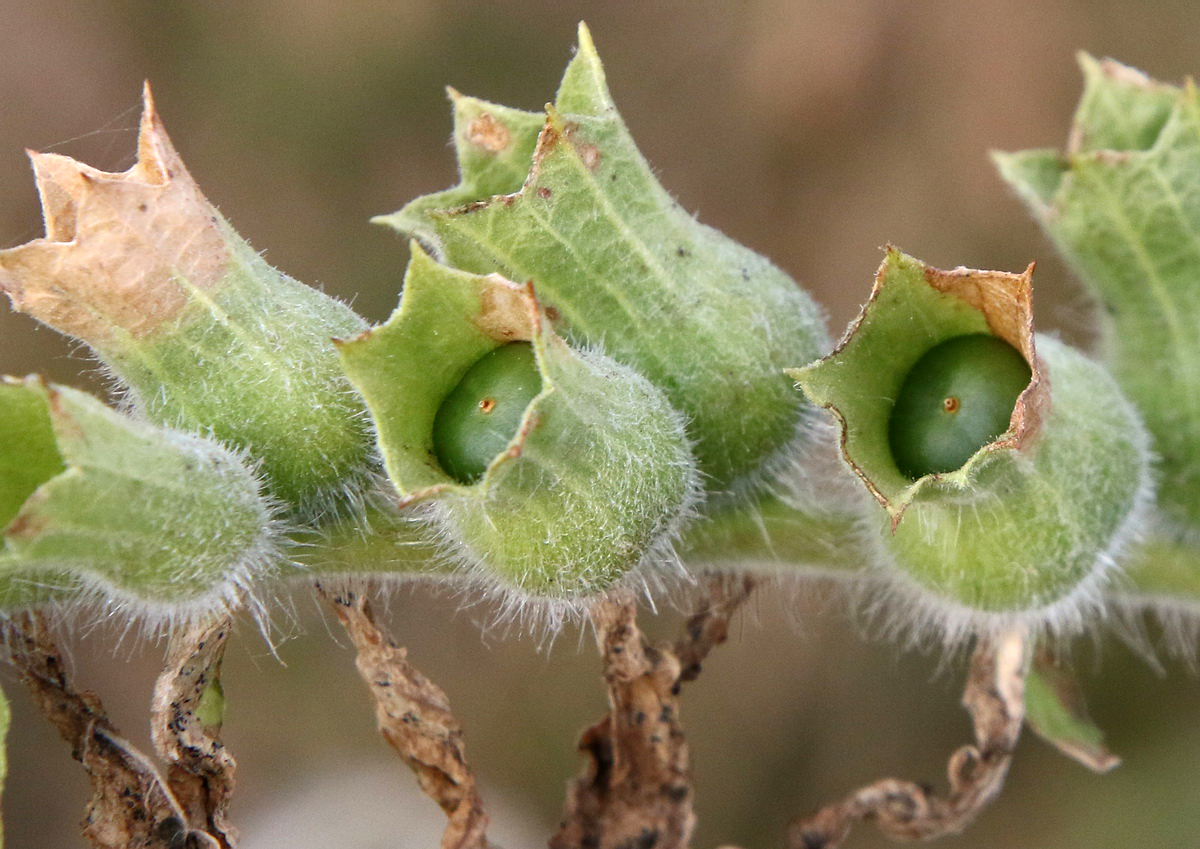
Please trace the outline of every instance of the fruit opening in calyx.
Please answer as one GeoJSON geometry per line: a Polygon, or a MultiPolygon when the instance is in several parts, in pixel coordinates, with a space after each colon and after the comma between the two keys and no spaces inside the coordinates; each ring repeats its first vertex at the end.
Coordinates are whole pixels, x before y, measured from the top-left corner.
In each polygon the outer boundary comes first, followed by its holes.
{"type": "Polygon", "coordinates": [[[433,421],[433,449],[443,470],[460,483],[471,484],[480,479],[493,459],[505,450],[518,432],[525,410],[542,389],[542,381],[531,344],[524,342],[513,342],[494,349],[472,364],[442,402],[433,421]]]}
{"type": "Polygon", "coordinates": [[[983,333],[955,336],[931,348],[914,364],[903,381],[890,416],[888,429],[889,443],[898,469],[912,481],[927,475],[955,471],[979,450],[1008,430],[1017,399],[1030,383],[1032,370],[1022,354],[1003,339],[983,333]]]}

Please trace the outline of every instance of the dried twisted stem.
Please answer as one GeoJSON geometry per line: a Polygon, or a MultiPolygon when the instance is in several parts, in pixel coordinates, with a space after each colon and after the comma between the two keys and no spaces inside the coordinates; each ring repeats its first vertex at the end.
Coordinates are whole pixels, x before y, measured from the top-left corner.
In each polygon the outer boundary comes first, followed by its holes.
{"type": "Polygon", "coordinates": [[[377,722],[381,734],[415,773],[422,790],[440,806],[450,819],[441,840],[441,849],[487,849],[486,828],[488,822],[473,774],[465,759],[462,726],[451,712],[446,693],[407,662],[406,649],[400,646],[376,623],[370,604],[362,593],[343,586],[336,591],[316,584],[317,593],[330,604],[355,645],[357,653],[356,666],[375,700],[377,722]]]}
{"type": "Polygon", "coordinates": [[[679,718],[679,695],[682,682],[695,680],[708,653],[727,638],[730,619],[749,596],[754,584],[750,578],[720,575],[710,579],[700,609],[688,619],[684,634],[673,648],[651,646],[636,625],[636,603],[628,596],[606,599],[594,605],[591,614],[603,660],[611,711],[598,723],[584,731],[578,747],[588,759],[582,774],[569,788],[563,823],[550,842],[551,849],[615,849],[619,847],[648,847],[674,849],[687,846],[695,824],[687,743],[679,718]]]}
{"type": "Polygon", "coordinates": [[[219,674],[231,621],[227,616],[216,620],[197,623],[171,635],[166,665],[155,684],[151,720],[152,739],[159,755],[168,765],[167,780],[175,796],[187,811],[187,824],[192,830],[209,833],[221,849],[232,849],[237,843],[237,834],[227,821],[227,810],[234,783],[235,761],[220,741],[220,723],[210,724],[200,715],[206,694],[219,694],[219,674]]]}
{"type": "Polygon", "coordinates": [[[842,843],[854,822],[873,818],[884,835],[904,840],[925,840],[961,832],[1001,791],[1024,720],[1024,685],[1029,663],[1028,637],[1024,631],[1010,631],[993,642],[981,641],[973,655],[962,702],[972,716],[976,744],[962,747],[951,756],[948,766],[950,793],[944,797],[934,796],[931,790],[907,781],[885,779],[863,788],[790,827],[787,842],[788,849],[832,849],[842,843]]]}
{"type": "Polygon", "coordinates": [[[3,620],[0,629],[9,659],[32,694],[35,703],[72,748],[72,756],[83,764],[94,790],[84,818],[84,835],[97,849],[125,849],[131,845],[151,849],[207,848],[214,849],[223,845],[206,832],[189,828],[189,816],[152,763],[121,736],[107,717],[100,701],[92,692],[78,691],[72,684],[61,655],[43,618],[34,612],[3,620]]]}
{"type": "Polygon", "coordinates": [[[749,598],[756,585],[755,579],[747,575],[719,574],[709,577],[698,609],[686,621],[683,635],[676,641],[675,652],[681,664],[681,681],[690,682],[699,677],[702,663],[713,649],[727,640],[731,619],[749,598]]]}

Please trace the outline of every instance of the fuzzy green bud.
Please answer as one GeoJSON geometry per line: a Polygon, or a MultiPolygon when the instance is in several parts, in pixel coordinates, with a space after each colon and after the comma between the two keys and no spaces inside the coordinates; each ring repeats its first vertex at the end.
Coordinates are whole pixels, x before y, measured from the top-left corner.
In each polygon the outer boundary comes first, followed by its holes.
{"type": "Polygon", "coordinates": [[[251,583],[275,573],[281,560],[275,506],[260,494],[260,482],[239,456],[211,440],[164,428],[120,414],[85,393],[32,380],[0,382],[0,470],[24,465],[24,474],[0,476],[0,609],[8,610],[44,601],[100,600],[160,619],[199,615],[240,604],[251,583]]]}
{"type": "Polygon", "coordinates": [[[833,355],[792,373],[813,401],[832,410],[841,427],[844,458],[880,504],[876,552],[903,591],[915,597],[914,609],[953,637],[1019,620],[1066,629],[1079,626],[1081,611],[1098,602],[1100,591],[1149,500],[1148,446],[1138,415],[1103,368],[1064,344],[1032,333],[1030,276],[966,270],[938,271],[890,249],[867,307],[833,355]],[[994,408],[987,422],[926,468],[908,464],[910,446],[944,430],[945,403],[951,398],[964,413],[971,404],[994,408]],[[895,417],[904,416],[902,451],[896,452],[895,417]],[[906,410],[915,399],[930,406],[914,417],[906,410]]]}
{"type": "Polygon", "coordinates": [[[339,346],[346,371],[367,402],[378,431],[380,447],[401,506],[421,509],[445,555],[485,583],[517,591],[518,595],[563,602],[602,591],[631,574],[669,559],[671,543],[697,500],[697,475],[682,420],[652,383],[599,352],[574,349],[557,334],[530,286],[518,286],[496,275],[480,276],[442,266],[414,244],[400,307],[387,323],[339,346]],[[499,424],[478,419],[500,415],[499,424]]]}
{"type": "Polygon", "coordinates": [[[809,409],[792,390],[781,368],[816,357],[827,342],[817,307],[793,281],[764,258],[698,222],[666,193],[632,140],[610,96],[601,63],[586,27],[580,27],[579,50],[567,69],[553,105],[542,115],[524,113],[456,96],[456,128],[462,183],[454,189],[419,199],[381,221],[417,238],[439,261],[468,271],[532,282],[556,331],[575,346],[601,350],[655,384],[685,417],[710,503],[752,495],[795,458],[809,409]],[[520,171],[513,166],[527,150],[533,154],[520,171]]]}
{"type": "Polygon", "coordinates": [[[108,173],[56,154],[31,154],[46,224],[46,237],[0,253],[0,285],[17,309],[87,344],[119,381],[132,406],[158,424],[211,435],[259,460],[270,493],[308,518],[341,509],[353,502],[370,477],[371,439],[361,403],[340,371],[331,338],[360,333],[367,324],[344,305],[271,269],[236,233],[198,189],[167,136],[147,89],[136,164],[125,173],[108,173]]]}

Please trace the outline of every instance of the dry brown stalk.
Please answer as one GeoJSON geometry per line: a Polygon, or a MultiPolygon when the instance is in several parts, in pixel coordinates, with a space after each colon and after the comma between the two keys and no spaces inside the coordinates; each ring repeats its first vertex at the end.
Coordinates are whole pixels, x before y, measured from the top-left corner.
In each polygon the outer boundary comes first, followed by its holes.
{"type": "Polygon", "coordinates": [[[121,736],[107,717],[96,694],[78,691],[70,680],[64,661],[42,616],[33,612],[3,620],[0,630],[9,653],[9,659],[32,694],[36,705],[71,746],[73,757],[84,765],[94,789],[84,820],[84,836],[98,849],[123,849],[134,846],[146,849],[216,849],[219,845],[210,835],[189,829],[187,815],[152,763],[121,736]]]}
{"type": "Polygon", "coordinates": [[[609,714],[582,734],[578,747],[587,759],[583,772],[569,787],[563,822],[550,842],[551,849],[677,849],[687,846],[695,824],[687,742],[679,718],[679,695],[682,682],[695,680],[708,653],[727,638],[730,619],[750,593],[754,583],[748,578],[722,575],[710,578],[701,608],[688,619],[684,634],[673,648],[650,645],[636,624],[636,603],[630,595],[606,599],[594,604],[591,615],[603,661],[610,704],[609,714]]]}
{"type": "Polygon", "coordinates": [[[948,766],[950,793],[944,797],[935,796],[931,790],[907,781],[885,779],[863,788],[789,828],[787,849],[833,849],[842,843],[854,822],[873,818],[884,834],[902,840],[925,840],[961,832],[1001,791],[1024,720],[1024,684],[1029,665],[1028,637],[1024,631],[1013,630],[992,641],[981,641],[973,654],[962,703],[972,716],[976,744],[962,747],[951,756],[948,766]]]}
{"type": "Polygon", "coordinates": [[[167,780],[175,796],[187,811],[187,824],[192,830],[207,832],[222,849],[231,849],[237,843],[237,833],[227,822],[227,810],[234,783],[235,762],[220,740],[220,725],[207,725],[198,714],[203,696],[219,685],[220,668],[231,623],[227,616],[212,621],[196,623],[170,636],[166,665],[155,684],[151,720],[152,739],[160,757],[168,764],[167,780]]]}
{"type": "Polygon", "coordinates": [[[702,662],[713,649],[726,641],[732,617],[748,599],[756,584],[755,579],[747,575],[718,574],[707,578],[706,588],[697,611],[689,617],[685,625],[684,633],[676,643],[675,652],[681,662],[681,681],[693,681],[700,675],[702,662]]]}
{"type": "Polygon", "coordinates": [[[465,759],[462,729],[443,691],[408,662],[406,649],[398,645],[375,621],[371,606],[362,592],[348,587],[327,588],[318,583],[316,592],[330,604],[357,648],[356,666],[375,700],[377,723],[381,734],[415,773],[422,790],[440,805],[449,818],[441,843],[442,849],[486,849],[487,819],[473,774],[465,759]]]}

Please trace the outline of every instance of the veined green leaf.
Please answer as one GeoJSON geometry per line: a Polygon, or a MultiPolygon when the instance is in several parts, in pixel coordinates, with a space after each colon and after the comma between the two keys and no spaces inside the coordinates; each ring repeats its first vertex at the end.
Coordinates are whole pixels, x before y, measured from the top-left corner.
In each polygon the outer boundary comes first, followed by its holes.
{"type": "Polygon", "coordinates": [[[1143,415],[1159,456],[1160,504],[1169,516],[1200,534],[1200,332],[1200,181],[1200,106],[1194,86],[1179,89],[1151,81],[1142,74],[1109,61],[1100,63],[1084,58],[1086,87],[1065,154],[1039,150],[994,156],[1003,177],[1013,185],[1098,302],[1105,362],[1143,415]]]}

